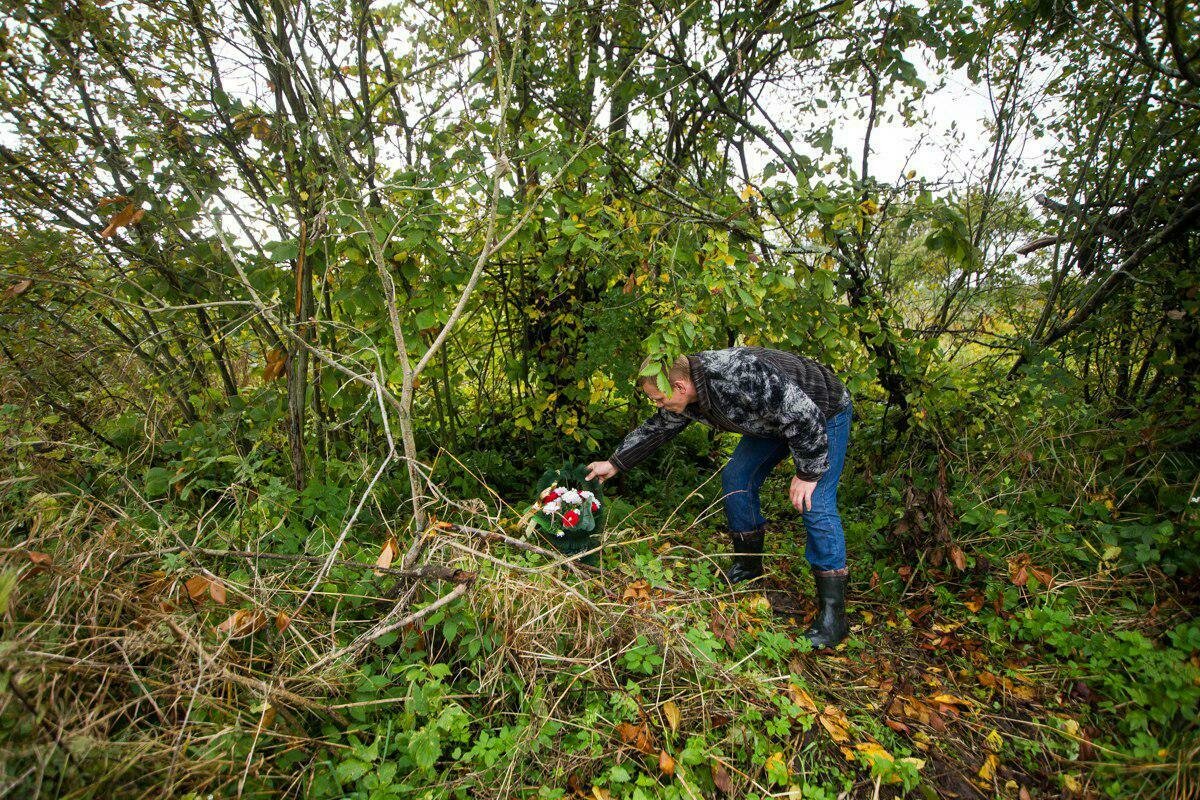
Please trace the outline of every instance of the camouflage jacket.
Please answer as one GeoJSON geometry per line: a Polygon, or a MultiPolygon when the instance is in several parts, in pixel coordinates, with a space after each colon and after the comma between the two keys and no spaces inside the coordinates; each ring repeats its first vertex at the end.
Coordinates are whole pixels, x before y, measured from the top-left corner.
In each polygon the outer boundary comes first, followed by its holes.
{"type": "Polygon", "coordinates": [[[630,469],[684,429],[694,419],[717,429],[752,436],[787,440],[797,476],[815,482],[828,468],[828,445],[825,423],[852,402],[846,387],[828,368],[811,359],[786,352],[758,347],[738,347],[729,349],[699,352],[688,357],[698,398],[678,414],[662,408],[628,435],[609,459],[620,470],[630,469]]]}

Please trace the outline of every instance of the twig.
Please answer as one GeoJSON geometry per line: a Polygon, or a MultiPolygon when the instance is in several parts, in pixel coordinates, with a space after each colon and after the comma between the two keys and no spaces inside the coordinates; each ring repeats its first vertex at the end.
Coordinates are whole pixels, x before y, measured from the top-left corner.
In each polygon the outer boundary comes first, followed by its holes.
{"type": "Polygon", "coordinates": [[[450,592],[421,609],[393,622],[389,622],[388,616],[368,632],[358,637],[348,645],[328,655],[306,668],[301,674],[307,674],[317,670],[342,657],[355,654],[377,638],[417,621],[465,594],[470,584],[463,583],[458,585],[450,592]]]}

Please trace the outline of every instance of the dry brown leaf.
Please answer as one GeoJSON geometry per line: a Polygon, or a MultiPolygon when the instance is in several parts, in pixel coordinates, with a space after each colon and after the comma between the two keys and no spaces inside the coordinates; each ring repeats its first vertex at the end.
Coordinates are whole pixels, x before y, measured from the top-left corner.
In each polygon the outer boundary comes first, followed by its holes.
{"type": "Polygon", "coordinates": [[[985,599],[983,595],[979,593],[975,593],[966,600],[964,600],[964,605],[972,612],[977,613],[981,610],[985,602],[985,599]]]}
{"type": "Polygon", "coordinates": [[[672,756],[668,754],[665,750],[661,750],[659,756],[659,768],[662,773],[668,775],[673,775],[675,771],[675,761],[672,756]]]}
{"type": "Polygon", "coordinates": [[[1036,567],[1030,566],[1029,571],[1032,576],[1037,579],[1040,584],[1047,588],[1052,588],[1053,584],[1053,574],[1047,571],[1036,567]]]}
{"type": "Polygon", "coordinates": [[[223,622],[217,626],[217,631],[229,634],[229,638],[240,638],[251,635],[261,629],[266,624],[266,616],[258,610],[242,609],[233,613],[223,622]]]}
{"type": "Polygon", "coordinates": [[[597,800],[613,800],[613,796],[610,791],[599,786],[592,786],[592,796],[597,800]]]}
{"type": "Polygon", "coordinates": [[[384,544],[378,557],[375,563],[376,568],[373,573],[377,576],[386,574],[380,570],[385,570],[390,568],[394,560],[399,554],[399,546],[395,536],[390,536],[384,544]]]}
{"type": "Polygon", "coordinates": [[[145,211],[131,202],[111,217],[107,225],[98,235],[102,238],[108,238],[114,235],[122,228],[139,222],[144,216],[145,211]]]}
{"type": "Polygon", "coordinates": [[[28,290],[32,285],[33,281],[29,279],[24,279],[14,284],[4,291],[3,295],[3,299],[8,300],[16,297],[28,290]]]}
{"type": "Polygon", "coordinates": [[[222,605],[226,603],[227,595],[226,589],[222,582],[213,580],[209,582],[208,592],[211,598],[217,603],[222,605]]]}
{"type": "Polygon", "coordinates": [[[618,723],[615,730],[624,744],[631,744],[636,741],[640,728],[630,723],[618,723]]]}
{"type": "Polygon", "coordinates": [[[712,633],[725,642],[731,651],[736,650],[736,637],[733,630],[733,626],[729,622],[719,611],[714,611],[712,617],[710,626],[712,633]]]}
{"type": "Polygon", "coordinates": [[[661,710],[668,725],[673,733],[678,731],[681,721],[681,713],[679,707],[672,701],[666,701],[663,705],[661,710]]]}
{"type": "Polygon", "coordinates": [[[121,203],[128,203],[132,201],[128,196],[122,195],[117,196],[102,198],[98,201],[97,206],[98,209],[102,209],[110,205],[121,203]]]}
{"type": "Polygon", "coordinates": [[[267,353],[266,360],[266,365],[263,371],[263,381],[269,382],[281,377],[285,372],[287,357],[286,352],[278,348],[274,348],[267,353]]]}
{"type": "Polygon", "coordinates": [[[46,566],[52,564],[52,558],[50,555],[43,552],[35,551],[28,551],[28,557],[33,564],[39,566],[46,566]]]}
{"type": "Polygon", "coordinates": [[[952,545],[949,549],[949,556],[951,561],[958,570],[963,571],[967,568],[966,556],[962,548],[956,545],[952,545]]]}
{"type": "Polygon", "coordinates": [[[1028,554],[1020,553],[1008,560],[1009,573],[1011,582],[1018,587],[1023,587],[1027,584],[1028,578],[1028,569],[1030,561],[1028,554]]]}
{"type": "Polygon", "coordinates": [[[721,761],[714,761],[712,764],[712,777],[715,785],[718,790],[725,794],[732,794],[733,788],[731,776],[721,761]]]}
{"type": "Polygon", "coordinates": [[[279,611],[274,618],[274,623],[277,630],[282,631],[286,629],[290,626],[291,618],[288,614],[283,611],[279,611]]]}
{"type": "Polygon", "coordinates": [[[657,749],[653,743],[646,725],[633,725],[629,723],[620,723],[615,729],[622,742],[633,747],[644,754],[653,755],[657,749]]]}
{"type": "Polygon", "coordinates": [[[968,709],[972,705],[971,701],[947,693],[943,693],[935,696],[932,701],[953,706],[958,705],[968,709]]]}
{"type": "Polygon", "coordinates": [[[196,575],[189,579],[185,583],[185,588],[190,599],[195,602],[202,602],[208,593],[210,584],[208,578],[201,575],[196,575]]]}
{"type": "Polygon", "coordinates": [[[903,723],[892,719],[889,717],[884,720],[886,725],[895,731],[907,734],[910,733],[909,727],[903,723]]]}
{"type": "Polygon", "coordinates": [[[1027,788],[1022,785],[1019,790],[1018,796],[1019,800],[1032,800],[1031,796],[1027,788]]]}

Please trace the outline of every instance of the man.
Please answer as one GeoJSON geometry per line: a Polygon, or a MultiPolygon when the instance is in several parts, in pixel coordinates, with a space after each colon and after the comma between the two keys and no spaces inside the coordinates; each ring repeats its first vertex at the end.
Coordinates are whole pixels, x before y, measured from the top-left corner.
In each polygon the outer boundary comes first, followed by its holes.
{"type": "Polygon", "coordinates": [[[833,647],[849,633],[845,615],[846,560],[844,535],[835,497],[848,443],[852,409],[850,396],[844,385],[827,367],[807,358],[778,350],[756,347],[738,347],[683,356],[668,370],[669,394],[660,393],[653,378],[639,378],[639,385],[660,410],[627,436],[609,460],[588,464],[589,478],[607,479],[636,465],[694,420],[743,436],[721,474],[726,517],[735,555],[727,576],[733,584],[761,577],[765,522],[760,509],[759,491],[772,468],[790,454],[796,471],[790,485],[790,501],[802,514],[807,532],[806,557],[814,572],[819,612],[806,634],[815,647],[833,647]]]}

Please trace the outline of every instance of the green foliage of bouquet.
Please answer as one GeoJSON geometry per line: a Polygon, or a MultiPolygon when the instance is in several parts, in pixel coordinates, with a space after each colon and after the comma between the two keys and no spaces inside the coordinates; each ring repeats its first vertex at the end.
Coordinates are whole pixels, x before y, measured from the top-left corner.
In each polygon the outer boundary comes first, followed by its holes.
{"type": "MultiPolygon", "coordinates": [[[[537,484],[537,499],[533,506],[532,524],[554,548],[569,556],[596,548],[606,523],[607,511],[600,482],[595,480],[587,480],[587,466],[567,466],[557,470],[547,470],[537,484]]],[[[595,564],[598,554],[594,553],[582,559],[584,563],[595,564]]]]}

